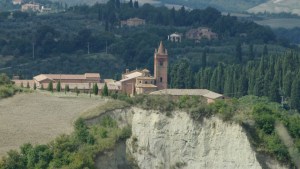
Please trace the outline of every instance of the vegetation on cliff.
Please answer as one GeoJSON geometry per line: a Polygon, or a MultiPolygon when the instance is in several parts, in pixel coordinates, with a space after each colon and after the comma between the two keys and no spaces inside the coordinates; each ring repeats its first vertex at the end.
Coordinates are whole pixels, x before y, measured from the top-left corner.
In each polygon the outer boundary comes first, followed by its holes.
{"type": "Polygon", "coordinates": [[[122,129],[118,128],[115,120],[107,116],[97,125],[89,126],[85,124],[83,119],[79,118],[74,124],[75,131],[70,135],[62,135],[56,138],[56,139],[45,145],[36,145],[34,146],[30,143],[22,145],[19,152],[14,150],[9,151],[6,157],[3,157],[0,163],[0,168],[3,169],[42,168],[68,168],[73,169],[94,168],[94,159],[98,153],[113,148],[118,140],[124,140],[131,136],[131,129],[127,127],[122,129]]]}

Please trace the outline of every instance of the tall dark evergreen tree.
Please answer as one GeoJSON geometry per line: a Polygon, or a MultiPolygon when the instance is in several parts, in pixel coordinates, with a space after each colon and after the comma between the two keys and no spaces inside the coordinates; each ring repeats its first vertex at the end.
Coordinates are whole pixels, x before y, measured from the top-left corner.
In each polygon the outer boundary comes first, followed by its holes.
{"type": "Polygon", "coordinates": [[[292,108],[297,109],[299,112],[300,110],[300,80],[298,75],[293,81],[292,85],[291,94],[291,103],[290,103],[292,108]]]}
{"type": "Polygon", "coordinates": [[[129,2],[129,7],[133,8],[133,1],[131,0],[129,2]]]}
{"type": "Polygon", "coordinates": [[[249,46],[249,60],[253,60],[255,56],[254,53],[253,45],[252,42],[249,46]]]}
{"type": "Polygon", "coordinates": [[[139,4],[138,1],[135,1],[134,4],[134,8],[137,8],[135,9],[139,8],[139,4]]]}
{"type": "Polygon", "coordinates": [[[239,42],[236,44],[235,55],[236,61],[237,63],[241,63],[242,61],[242,49],[241,42],[239,42]]]}
{"type": "Polygon", "coordinates": [[[268,55],[268,49],[267,45],[264,45],[263,51],[263,55],[266,56],[268,55]]]}
{"type": "Polygon", "coordinates": [[[207,65],[207,61],[206,50],[204,50],[202,54],[202,60],[201,58],[202,62],[202,66],[204,69],[207,65]]]}

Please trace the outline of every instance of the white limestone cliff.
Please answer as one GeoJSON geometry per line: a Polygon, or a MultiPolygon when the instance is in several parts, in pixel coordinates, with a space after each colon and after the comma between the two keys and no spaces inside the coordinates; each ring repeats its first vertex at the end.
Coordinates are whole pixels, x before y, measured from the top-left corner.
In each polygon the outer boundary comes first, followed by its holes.
{"type": "Polygon", "coordinates": [[[132,123],[132,134],[131,138],[127,140],[127,153],[140,169],[171,169],[175,168],[196,169],[208,168],[211,169],[230,169],[239,168],[243,169],[276,168],[285,168],[273,160],[264,161],[263,165],[258,161],[256,152],[252,149],[245,132],[242,127],[238,124],[223,121],[216,117],[212,117],[198,122],[192,120],[186,112],[176,112],[170,117],[158,112],[142,110],[134,107],[130,112],[133,112],[132,123]]]}

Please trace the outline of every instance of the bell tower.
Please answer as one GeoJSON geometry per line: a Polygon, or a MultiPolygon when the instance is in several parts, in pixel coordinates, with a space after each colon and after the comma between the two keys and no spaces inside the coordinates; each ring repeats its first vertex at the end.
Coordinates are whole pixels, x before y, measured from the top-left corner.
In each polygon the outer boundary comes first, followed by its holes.
{"type": "Polygon", "coordinates": [[[167,89],[167,83],[168,85],[167,78],[168,80],[167,75],[168,69],[168,55],[167,51],[164,47],[162,41],[161,41],[158,49],[155,49],[154,58],[154,76],[156,80],[156,85],[158,90],[167,89]]]}

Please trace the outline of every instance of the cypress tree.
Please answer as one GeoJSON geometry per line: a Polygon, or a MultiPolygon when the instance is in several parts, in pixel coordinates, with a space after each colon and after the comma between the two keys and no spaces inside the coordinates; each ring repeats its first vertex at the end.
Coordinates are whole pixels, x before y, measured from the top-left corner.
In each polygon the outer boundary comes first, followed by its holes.
{"type": "Polygon", "coordinates": [[[48,86],[47,90],[53,92],[53,82],[51,80],[48,85],[48,86]]]}
{"type": "Polygon", "coordinates": [[[121,8],[120,7],[120,0],[115,0],[115,4],[117,9],[121,8]]]}
{"type": "Polygon", "coordinates": [[[29,82],[27,82],[26,88],[30,89],[28,88],[30,88],[29,82]]]}
{"type": "Polygon", "coordinates": [[[109,94],[108,88],[106,83],[105,83],[103,88],[102,91],[102,96],[108,96],[109,94]]]}
{"type": "Polygon", "coordinates": [[[34,83],[33,89],[36,90],[37,88],[36,83],[34,83]]]}
{"type": "Polygon", "coordinates": [[[253,60],[255,56],[254,55],[253,46],[252,42],[249,46],[249,60],[253,60]]]}
{"type": "Polygon", "coordinates": [[[45,85],[41,84],[41,90],[44,90],[44,86],[45,85]]]}
{"type": "Polygon", "coordinates": [[[139,4],[138,1],[135,1],[134,4],[134,8],[137,8],[135,9],[139,8],[139,4]]]}
{"type": "Polygon", "coordinates": [[[93,86],[93,93],[94,95],[98,95],[98,93],[99,89],[97,84],[96,82],[93,86]]]}
{"type": "Polygon", "coordinates": [[[20,87],[23,88],[24,88],[23,82],[22,81],[20,87]]]}
{"type": "Polygon", "coordinates": [[[268,55],[268,49],[267,45],[264,45],[263,51],[263,55],[266,56],[268,55]]]}
{"type": "Polygon", "coordinates": [[[278,102],[280,101],[279,84],[279,83],[277,79],[274,79],[271,84],[270,91],[270,92],[269,96],[271,101],[278,102]]]}
{"type": "Polygon", "coordinates": [[[132,8],[133,8],[133,4],[132,0],[130,0],[129,3],[129,7],[132,8]]]}
{"type": "Polygon", "coordinates": [[[201,58],[202,62],[202,66],[204,69],[207,65],[207,61],[206,50],[204,50],[202,54],[202,60],[201,58]]]}
{"type": "Polygon", "coordinates": [[[298,110],[299,112],[300,110],[300,83],[298,75],[293,81],[292,85],[291,94],[291,107],[298,110]]]}
{"type": "Polygon", "coordinates": [[[289,70],[283,78],[283,88],[284,96],[286,97],[290,97],[291,95],[291,89],[293,81],[293,75],[291,71],[290,72],[289,70]]]}
{"type": "Polygon", "coordinates": [[[80,92],[77,86],[74,88],[74,89],[76,93],[77,97],[78,96],[80,92]]]}
{"type": "Polygon", "coordinates": [[[56,91],[59,92],[61,91],[61,82],[59,80],[56,86],[56,91]]]}
{"type": "Polygon", "coordinates": [[[241,63],[242,61],[242,49],[241,42],[238,42],[236,46],[235,53],[236,61],[237,63],[241,63]]]}

